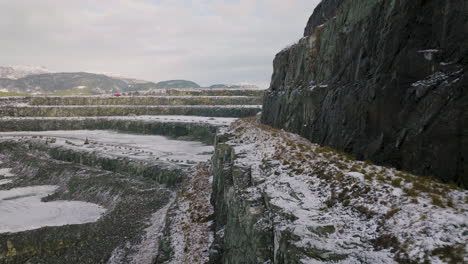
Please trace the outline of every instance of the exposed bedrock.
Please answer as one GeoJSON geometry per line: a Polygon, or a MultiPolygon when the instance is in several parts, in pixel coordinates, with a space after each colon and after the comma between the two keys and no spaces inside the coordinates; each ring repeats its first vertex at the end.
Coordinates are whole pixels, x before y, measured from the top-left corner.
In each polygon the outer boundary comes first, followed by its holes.
{"type": "Polygon", "coordinates": [[[305,31],[305,36],[297,43],[280,52],[275,59],[271,85],[265,96],[262,122],[297,133],[317,143],[331,146],[351,153],[360,159],[368,159],[378,163],[391,165],[418,174],[436,176],[468,187],[468,82],[466,72],[468,61],[468,6],[465,0],[426,1],[325,0],[318,7],[310,19],[305,31]]]}
{"type": "Polygon", "coordinates": [[[210,263],[272,263],[274,252],[274,235],[268,211],[261,196],[254,200],[245,199],[242,195],[251,184],[250,181],[251,173],[248,167],[236,166],[235,162],[236,156],[232,145],[223,143],[231,139],[228,134],[218,136],[217,140],[215,152],[212,159],[213,187],[213,191],[211,201],[214,206],[215,238],[210,263]]]}

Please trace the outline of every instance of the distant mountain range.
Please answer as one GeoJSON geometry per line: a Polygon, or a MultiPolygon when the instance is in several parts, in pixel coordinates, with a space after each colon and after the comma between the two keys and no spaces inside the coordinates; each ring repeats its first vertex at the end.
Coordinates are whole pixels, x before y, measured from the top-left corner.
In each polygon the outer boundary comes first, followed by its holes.
{"type": "MultiPolygon", "coordinates": [[[[80,72],[63,73],[65,72],[53,73],[43,67],[25,66],[12,66],[4,67],[0,66],[0,92],[38,94],[69,95],[91,95],[117,93],[139,91],[148,91],[154,89],[183,88],[201,88],[201,86],[193,81],[183,80],[174,80],[164,81],[157,83],[122,77],[118,77],[110,75],[80,72]]],[[[207,88],[257,88],[256,86],[248,85],[235,85],[217,84],[207,88]]]]}
{"type": "Polygon", "coordinates": [[[192,81],[182,80],[170,80],[168,81],[163,81],[156,84],[156,88],[200,88],[202,87],[198,84],[192,81]]]}

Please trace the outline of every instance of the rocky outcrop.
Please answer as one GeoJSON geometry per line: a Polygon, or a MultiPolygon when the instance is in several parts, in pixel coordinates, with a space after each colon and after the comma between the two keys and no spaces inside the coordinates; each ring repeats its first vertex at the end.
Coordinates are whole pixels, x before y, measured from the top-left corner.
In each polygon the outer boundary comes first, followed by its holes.
{"type": "Polygon", "coordinates": [[[225,143],[233,138],[228,134],[220,134],[217,139],[215,152],[212,159],[213,183],[212,204],[214,205],[215,219],[215,242],[212,250],[211,263],[270,263],[273,259],[273,255],[274,247],[273,243],[274,237],[271,224],[269,221],[268,211],[261,198],[249,200],[244,198],[242,194],[246,191],[250,184],[251,173],[248,166],[243,166],[239,164],[235,164],[236,156],[233,145],[225,143]]]}
{"type": "Polygon", "coordinates": [[[367,159],[424,175],[433,175],[468,187],[468,77],[466,73],[468,61],[468,21],[466,14],[468,6],[465,0],[425,1],[325,0],[317,8],[309,21],[303,38],[297,43],[279,53],[275,59],[271,85],[264,99],[263,123],[295,132],[315,142],[346,151],[361,159],[367,159]]]}

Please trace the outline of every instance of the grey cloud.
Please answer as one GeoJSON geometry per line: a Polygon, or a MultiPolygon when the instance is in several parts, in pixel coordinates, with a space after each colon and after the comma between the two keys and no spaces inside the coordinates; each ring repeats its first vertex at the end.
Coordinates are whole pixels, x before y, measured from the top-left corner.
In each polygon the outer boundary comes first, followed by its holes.
{"type": "Polygon", "coordinates": [[[0,32],[3,36],[0,45],[1,64],[22,64],[43,65],[57,71],[76,71],[111,72],[137,78],[157,81],[175,77],[191,79],[204,84],[226,82],[243,82],[268,83],[272,69],[271,63],[276,52],[301,37],[303,27],[318,1],[302,0],[243,0],[235,1],[201,0],[192,0],[190,6],[184,5],[188,1],[124,0],[16,0],[0,2],[0,32]]]}

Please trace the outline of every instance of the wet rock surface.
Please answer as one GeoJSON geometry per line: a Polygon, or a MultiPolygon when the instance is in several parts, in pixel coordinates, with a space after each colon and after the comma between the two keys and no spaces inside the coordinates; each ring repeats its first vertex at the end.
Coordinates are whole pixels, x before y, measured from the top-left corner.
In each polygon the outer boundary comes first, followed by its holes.
{"type": "Polygon", "coordinates": [[[390,165],[419,174],[436,176],[447,182],[455,182],[466,187],[468,183],[467,173],[468,167],[468,78],[466,72],[468,60],[467,2],[462,0],[444,1],[414,1],[324,0],[317,8],[307,24],[304,37],[297,43],[277,54],[274,63],[274,72],[270,88],[266,93],[264,101],[263,123],[298,133],[314,142],[330,146],[351,153],[359,158],[390,165]]]}

